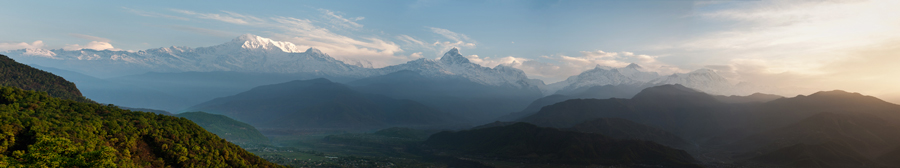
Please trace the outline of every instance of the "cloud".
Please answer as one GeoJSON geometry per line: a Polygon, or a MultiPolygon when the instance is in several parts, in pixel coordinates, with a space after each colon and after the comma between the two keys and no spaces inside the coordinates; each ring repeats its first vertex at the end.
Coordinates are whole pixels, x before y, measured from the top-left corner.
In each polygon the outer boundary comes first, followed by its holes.
{"type": "Polygon", "coordinates": [[[510,65],[528,61],[532,60],[530,59],[510,56],[497,58],[495,59],[490,57],[486,57],[482,58],[477,55],[471,55],[467,56],[464,56],[467,58],[473,63],[479,64],[486,67],[494,67],[498,65],[510,65]]]}
{"type": "Polygon", "coordinates": [[[900,37],[900,14],[900,10],[895,10],[900,5],[900,1],[888,0],[870,0],[862,1],[828,0],[818,1],[787,0],[783,1],[751,1],[697,5],[719,5],[704,9],[715,9],[708,11],[699,11],[694,17],[702,23],[709,23],[720,27],[724,25],[725,29],[717,30],[682,41],[670,42],[657,48],[679,50],[689,53],[703,53],[699,57],[730,59],[753,59],[780,60],[771,68],[797,73],[822,74],[822,66],[846,57],[854,57],[844,53],[849,49],[877,45],[900,37]]]}
{"type": "MultiPolygon", "coordinates": [[[[262,18],[251,15],[227,11],[219,11],[222,13],[202,13],[193,11],[177,9],[169,9],[174,12],[192,16],[197,18],[215,20],[238,25],[277,30],[278,31],[267,31],[273,39],[291,42],[300,47],[314,47],[337,59],[349,63],[369,67],[381,67],[407,61],[413,57],[399,54],[405,51],[394,42],[374,36],[349,37],[334,32],[325,27],[338,28],[353,28],[360,29],[364,26],[355,22],[364,19],[364,17],[346,18],[336,13],[340,12],[321,9],[323,21],[282,16],[277,16],[262,18]]],[[[208,29],[183,26],[176,26],[172,28],[211,35],[225,35],[232,33],[208,29]]]]}
{"type": "Polygon", "coordinates": [[[89,49],[98,50],[106,50],[117,51],[121,51],[121,49],[114,48],[111,44],[107,42],[96,41],[92,41],[85,45],[73,44],[66,45],[66,46],[62,49],[71,51],[74,50],[89,49]]]}
{"type": "Polygon", "coordinates": [[[275,33],[279,38],[299,45],[315,47],[331,55],[340,60],[347,60],[353,62],[359,62],[353,60],[364,60],[371,61],[372,67],[381,67],[409,60],[409,57],[394,55],[403,51],[399,46],[393,42],[374,37],[353,38],[337,34],[327,29],[314,25],[309,19],[301,19],[290,17],[273,17],[273,27],[283,30],[285,33],[275,33]]]}
{"type": "Polygon", "coordinates": [[[262,19],[248,15],[245,15],[233,12],[227,11],[220,11],[225,14],[209,13],[200,13],[192,11],[187,10],[175,9],[170,9],[171,11],[183,14],[190,15],[194,16],[201,19],[205,19],[216,20],[236,24],[246,25],[258,23],[263,21],[262,19]]]}
{"type": "Polygon", "coordinates": [[[93,36],[81,34],[70,33],[69,36],[75,37],[78,38],[90,40],[95,41],[106,42],[110,42],[111,40],[104,38],[93,36]]]}
{"type": "Polygon", "coordinates": [[[319,11],[323,13],[325,17],[331,24],[335,25],[337,25],[333,27],[337,27],[349,29],[359,29],[363,27],[363,25],[361,24],[356,23],[356,21],[359,21],[364,19],[364,17],[359,17],[348,19],[343,17],[343,16],[336,14],[332,11],[325,9],[319,9],[319,11]]]}
{"type": "Polygon", "coordinates": [[[428,27],[432,32],[442,36],[450,41],[444,41],[438,40],[433,43],[432,42],[432,46],[437,47],[433,49],[440,53],[448,50],[452,48],[475,48],[477,42],[471,39],[467,35],[460,33],[458,33],[445,29],[433,27],[428,27]]]}
{"type": "Polygon", "coordinates": [[[410,36],[406,35],[398,35],[400,36],[396,36],[396,38],[409,44],[414,44],[419,46],[428,47],[424,42],[416,39],[410,36]]]}
{"type": "Polygon", "coordinates": [[[456,33],[446,29],[437,28],[433,27],[428,27],[430,28],[432,32],[439,34],[451,40],[456,41],[470,40],[468,36],[464,34],[456,33]]]}
{"type": "Polygon", "coordinates": [[[35,41],[30,44],[25,42],[13,43],[0,43],[0,51],[16,50],[21,49],[26,49],[43,48],[45,44],[40,40],[36,40],[38,41],[35,41]]]}
{"type": "Polygon", "coordinates": [[[124,7],[121,8],[131,13],[141,16],[159,18],[167,18],[171,19],[182,20],[186,21],[190,20],[190,19],[183,17],[169,15],[152,12],[150,12],[139,10],[124,7]]]}
{"type": "Polygon", "coordinates": [[[175,30],[177,30],[191,32],[210,36],[225,37],[233,37],[238,35],[238,33],[231,32],[218,30],[208,29],[195,27],[187,26],[175,25],[173,26],[168,27],[175,30]]]}

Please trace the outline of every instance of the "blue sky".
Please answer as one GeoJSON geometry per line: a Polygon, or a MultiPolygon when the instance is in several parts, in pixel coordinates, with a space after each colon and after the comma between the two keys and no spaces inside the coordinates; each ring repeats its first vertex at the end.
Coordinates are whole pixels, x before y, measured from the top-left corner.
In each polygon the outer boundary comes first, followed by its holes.
{"type": "Polygon", "coordinates": [[[900,93],[900,79],[894,79],[898,66],[884,62],[898,61],[895,48],[900,36],[900,3],[892,0],[862,0],[854,1],[832,0],[736,1],[650,0],[533,1],[493,0],[475,1],[413,0],[405,1],[153,1],[146,2],[118,1],[10,1],[1,3],[7,8],[0,11],[5,26],[0,27],[0,50],[28,48],[46,48],[136,50],[173,46],[203,47],[224,43],[240,35],[249,33],[308,47],[316,47],[337,58],[348,62],[381,67],[420,58],[436,59],[450,47],[457,47],[474,62],[491,67],[504,63],[523,70],[530,76],[550,83],[598,66],[620,67],[635,62],[650,70],[665,74],[691,71],[700,68],[710,68],[737,82],[763,82],[769,85],[782,85],[786,83],[817,83],[823,86],[793,86],[779,89],[801,92],[838,88],[878,94],[900,93]]]}

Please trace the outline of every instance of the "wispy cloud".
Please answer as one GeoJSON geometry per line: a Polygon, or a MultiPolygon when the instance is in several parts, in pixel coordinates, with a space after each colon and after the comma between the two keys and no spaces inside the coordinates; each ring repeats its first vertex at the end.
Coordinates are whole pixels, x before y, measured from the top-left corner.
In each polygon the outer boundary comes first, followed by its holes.
{"type": "Polygon", "coordinates": [[[233,37],[238,35],[239,33],[217,30],[201,28],[196,27],[177,25],[172,26],[168,27],[175,30],[177,30],[191,32],[210,36],[225,37],[233,37]]]}
{"type": "Polygon", "coordinates": [[[396,36],[396,38],[409,44],[417,45],[420,46],[427,47],[427,45],[425,42],[418,40],[417,39],[407,35],[398,35],[400,36],[396,36]]]}
{"type": "Polygon", "coordinates": [[[445,37],[453,41],[463,41],[463,40],[467,41],[471,41],[471,40],[468,36],[464,34],[458,33],[445,29],[433,27],[429,27],[432,32],[436,33],[445,37]]]}
{"type": "Polygon", "coordinates": [[[339,15],[332,11],[325,9],[317,9],[325,15],[324,18],[330,22],[330,23],[336,27],[344,28],[349,29],[359,29],[363,27],[363,25],[355,22],[365,19],[365,17],[345,18],[341,15],[339,15]]]}
{"type": "Polygon", "coordinates": [[[234,12],[226,11],[220,11],[224,13],[201,13],[193,11],[177,9],[170,9],[171,11],[183,14],[188,15],[194,16],[201,19],[205,19],[216,20],[235,24],[239,24],[246,25],[254,23],[262,22],[263,20],[259,18],[248,15],[239,14],[234,12]]]}
{"type": "Polygon", "coordinates": [[[431,44],[440,52],[444,52],[452,48],[475,48],[477,42],[471,39],[467,35],[460,33],[458,33],[445,29],[433,27],[428,27],[432,32],[445,37],[448,41],[444,41],[438,40],[431,44]]]}
{"type": "MultiPolygon", "coordinates": [[[[353,64],[369,67],[381,67],[416,58],[416,54],[406,55],[398,54],[404,51],[400,46],[389,40],[376,37],[350,37],[333,32],[325,27],[350,28],[360,28],[364,26],[355,22],[364,19],[364,17],[346,18],[336,13],[340,13],[321,8],[322,17],[326,22],[285,16],[261,17],[229,11],[219,11],[222,13],[202,13],[193,11],[177,9],[170,9],[174,12],[192,16],[201,19],[214,20],[239,25],[278,30],[269,32],[273,39],[292,42],[299,47],[314,47],[340,60],[353,64]]],[[[185,26],[174,26],[173,29],[200,33],[217,36],[231,34],[227,32],[209,29],[185,26]]]]}
{"type": "Polygon", "coordinates": [[[85,49],[102,50],[121,51],[121,49],[116,48],[112,46],[109,42],[96,41],[92,41],[87,44],[83,45],[77,44],[69,44],[62,48],[65,50],[78,50],[85,49]]]}
{"type": "Polygon", "coordinates": [[[182,20],[186,21],[190,20],[190,19],[183,17],[176,16],[163,14],[152,12],[144,11],[130,8],[124,7],[121,8],[125,10],[125,11],[141,16],[149,17],[162,18],[174,19],[178,20],[182,20]]]}
{"type": "Polygon", "coordinates": [[[90,40],[95,41],[105,42],[109,42],[112,41],[106,38],[99,37],[87,35],[81,34],[71,33],[68,35],[73,37],[90,40]]]}

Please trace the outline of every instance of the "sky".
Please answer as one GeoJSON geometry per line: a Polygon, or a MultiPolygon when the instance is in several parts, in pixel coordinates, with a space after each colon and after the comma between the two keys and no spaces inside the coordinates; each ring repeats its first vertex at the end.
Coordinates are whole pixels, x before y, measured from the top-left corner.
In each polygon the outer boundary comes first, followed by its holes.
{"type": "Polygon", "coordinates": [[[25,48],[123,50],[132,51],[171,46],[201,47],[222,44],[242,34],[253,34],[306,47],[314,47],[346,63],[378,68],[421,58],[436,59],[451,48],[456,47],[473,62],[490,67],[502,64],[522,69],[529,77],[543,80],[549,84],[598,66],[622,67],[632,62],[662,74],[683,73],[702,68],[712,69],[736,83],[744,82],[767,87],[769,92],[785,95],[809,94],[815,91],[839,89],[900,100],[900,21],[900,0],[738,0],[734,1],[648,0],[612,0],[560,1],[492,0],[454,1],[446,0],[346,1],[161,1],[147,2],[121,1],[7,1],[1,3],[7,8],[0,11],[0,22],[5,23],[0,29],[0,51],[25,48]]]}

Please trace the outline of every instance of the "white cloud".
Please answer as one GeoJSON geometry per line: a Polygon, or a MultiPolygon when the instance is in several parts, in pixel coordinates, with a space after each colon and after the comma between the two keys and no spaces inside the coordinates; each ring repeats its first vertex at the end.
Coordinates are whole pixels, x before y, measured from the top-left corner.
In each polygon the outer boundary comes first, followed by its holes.
{"type": "Polygon", "coordinates": [[[498,65],[512,65],[527,61],[530,61],[531,59],[510,56],[497,58],[486,57],[482,58],[477,55],[471,55],[467,56],[464,56],[470,60],[470,62],[478,64],[487,67],[494,67],[498,65]]]}
{"type": "Polygon", "coordinates": [[[315,25],[308,19],[300,19],[289,17],[274,17],[272,26],[276,28],[284,30],[286,32],[275,34],[282,39],[289,41],[298,45],[315,47],[341,60],[366,60],[371,62],[372,67],[381,67],[409,60],[409,57],[394,55],[403,51],[398,45],[392,42],[373,37],[366,37],[357,39],[337,34],[326,29],[315,25]]]}
{"type": "Polygon", "coordinates": [[[430,28],[432,32],[439,34],[451,40],[456,41],[470,40],[468,36],[467,35],[454,32],[451,31],[446,29],[432,27],[428,27],[430,28]]]}
{"type": "Polygon", "coordinates": [[[114,48],[111,44],[107,42],[96,41],[92,41],[85,45],[73,44],[66,45],[66,46],[62,49],[71,51],[74,50],[89,49],[98,50],[106,50],[117,51],[121,51],[121,49],[114,48]]]}
{"type": "Polygon", "coordinates": [[[409,44],[414,44],[419,46],[428,47],[424,42],[416,39],[410,36],[406,35],[400,35],[396,37],[396,38],[409,44]]]}
{"type": "Polygon", "coordinates": [[[336,25],[332,27],[338,27],[350,29],[358,29],[363,27],[363,25],[355,22],[365,19],[363,18],[365,17],[359,17],[348,19],[343,17],[343,16],[336,14],[332,11],[325,9],[320,9],[318,10],[324,14],[326,19],[328,19],[331,24],[336,25]]]}
{"type": "Polygon", "coordinates": [[[787,0],[783,1],[748,1],[713,4],[697,4],[701,5],[720,5],[724,7],[715,7],[713,11],[700,11],[695,17],[700,20],[722,25],[730,25],[728,29],[717,31],[679,42],[670,42],[677,45],[659,45],[663,49],[683,50],[690,53],[706,53],[702,57],[727,57],[731,59],[750,59],[773,60],[775,64],[769,65],[771,69],[787,72],[810,74],[823,74],[822,66],[854,55],[848,55],[846,51],[850,49],[876,45],[900,38],[900,13],[900,1],[892,0],[869,0],[857,1],[835,0],[812,1],[798,0],[787,0]]]}
{"type": "Polygon", "coordinates": [[[104,38],[93,36],[81,34],[71,33],[69,35],[73,37],[90,40],[95,41],[105,42],[109,42],[112,41],[106,38],[104,38]]]}
{"type": "Polygon", "coordinates": [[[30,44],[25,42],[13,43],[0,43],[0,51],[16,50],[21,49],[43,48],[45,44],[40,40],[36,40],[38,41],[35,41],[30,44]]]}
{"type": "Polygon", "coordinates": [[[201,19],[208,19],[231,23],[236,24],[240,24],[244,25],[255,24],[263,21],[262,19],[248,15],[239,14],[234,12],[222,11],[225,14],[209,13],[200,13],[192,11],[187,10],[175,9],[169,9],[172,11],[183,14],[190,15],[194,16],[201,19]]]}
{"type": "MultiPolygon", "coordinates": [[[[282,16],[263,18],[250,15],[227,11],[220,11],[223,13],[202,13],[186,10],[170,9],[174,12],[193,16],[198,18],[216,20],[228,23],[270,29],[281,30],[276,32],[268,31],[273,39],[291,42],[300,47],[314,47],[337,59],[352,64],[370,67],[381,67],[406,61],[414,57],[401,55],[399,53],[405,51],[392,41],[373,36],[369,37],[350,37],[336,33],[325,27],[329,26],[337,28],[360,28],[364,26],[355,22],[364,19],[364,17],[346,18],[336,14],[340,12],[321,9],[324,14],[321,19],[327,20],[325,22],[313,20],[282,16]],[[323,22],[327,25],[316,25],[323,22]]],[[[183,30],[214,35],[222,35],[230,33],[207,29],[181,26],[172,28],[183,30]]]]}
{"type": "Polygon", "coordinates": [[[814,91],[840,89],[875,95],[893,92],[900,93],[895,86],[900,85],[900,80],[895,80],[891,76],[900,75],[895,68],[897,46],[900,46],[900,14],[900,1],[890,0],[822,0],[816,1],[794,0],[782,1],[737,1],[696,5],[705,6],[696,9],[713,9],[708,11],[699,10],[693,17],[700,23],[710,23],[716,27],[725,27],[681,41],[668,42],[655,48],[671,53],[704,59],[697,64],[714,64],[706,68],[711,68],[730,79],[737,81],[750,82],[767,87],[759,91],[792,96],[798,94],[808,94],[814,91]]]}
{"type": "Polygon", "coordinates": [[[461,33],[457,33],[446,29],[432,27],[428,27],[432,32],[440,35],[444,37],[450,41],[443,41],[437,40],[432,44],[438,52],[443,52],[448,50],[452,48],[475,48],[477,42],[471,39],[466,35],[461,33]]]}

